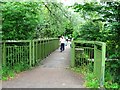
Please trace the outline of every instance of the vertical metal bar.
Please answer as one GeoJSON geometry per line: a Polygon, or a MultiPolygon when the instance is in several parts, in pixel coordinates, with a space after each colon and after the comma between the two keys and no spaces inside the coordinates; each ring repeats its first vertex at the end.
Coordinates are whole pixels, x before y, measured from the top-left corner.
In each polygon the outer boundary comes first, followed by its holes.
{"type": "Polygon", "coordinates": [[[84,59],[81,53],[81,63],[83,67],[84,63],[84,60],[82,59],[84,59]]]}
{"type": "Polygon", "coordinates": [[[9,63],[10,56],[9,53],[9,47],[8,45],[7,52],[8,52],[7,55],[8,58],[7,61],[8,59],[7,63],[9,63]]]}
{"type": "Polygon", "coordinates": [[[78,59],[79,61],[78,66],[81,66],[82,64],[82,56],[79,51],[78,53],[80,57],[80,60],[78,56],[78,59]]]}
{"type": "Polygon", "coordinates": [[[27,49],[28,53],[28,59],[27,63],[29,66],[29,42],[28,44],[28,51],[27,49]]]}
{"type": "Polygon", "coordinates": [[[44,55],[44,59],[46,56],[46,41],[45,39],[44,50],[45,50],[44,55]]]}
{"type": "Polygon", "coordinates": [[[27,44],[26,46],[26,64],[28,64],[28,49],[29,51],[27,44]]]}
{"type": "MultiPolygon", "coordinates": [[[[87,53],[87,48],[84,48],[85,56],[85,57],[89,55],[87,53]]],[[[87,57],[87,59],[86,63],[87,61],[86,65],[88,65],[88,59],[90,58],[87,57]]]]}
{"type": "Polygon", "coordinates": [[[40,41],[40,57],[41,55],[40,60],[42,60],[42,41],[40,41]]]}
{"type": "Polygon", "coordinates": [[[8,45],[6,48],[6,52],[8,50],[8,54],[7,52],[6,55],[7,57],[8,55],[8,60],[6,56],[6,60],[6,65],[10,66],[10,61],[11,57],[10,48],[8,45]],[[8,48],[8,49],[7,49],[7,48],[8,48]]]}
{"type": "Polygon", "coordinates": [[[32,41],[32,48],[33,46],[32,53],[32,62],[33,60],[32,65],[36,64],[35,63],[35,56],[34,58],[35,52],[35,44],[34,46],[35,41],[33,39],[32,41]]]}
{"type": "Polygon", "coordinates": [[[14,47],[13,51],[15,56],[14,57],[15,57],[14,62],[14,64],[18,63],[19,53],[19,46],[15,47],[14,47]],[[16,54],[17,55],[15,55],[15,54],[16,54]]]}
{"type": "MultiPolygon", "coordinates": [[[[11,66],[11,58],[12,60],[11,56],[12,58],[11,47],[10,45],[10,51],[9,49],[10,53],[9,51],[10,57],[8,65],[11,66]]],[[[6,49],[7,51],[7,46],[6,49]]]]}
{"type": "Polygon", "coordinates": [[[45,57],[47,57],[47,41],[46,39],[45,51],[45,57]]]}
{"type": "Polygon", "coordinates": [[[45,39],[44,50],[45,50],[44,55],[44,59],[46,56],[46,41],[45,39]]]}
{"type": "Polygon", "coordinates": [[[11,48],[12,59],[11,60],[11,65],[15,65],[14,64],[16,60],[15,59],[17,58],[15,54],[18,52],[14,53],[15,48],[14,50],[15,47],[13,45],[11,48]]]}
{"type": "Polygon", "coordinates": [[[47,56],[49,55],[49,43],[48,42],[49,42],[47,38],[47,56]]]}
{"type": "Polygon", "coordinates": [[[74,67],[75,65],[75,44],[73,40],[72,42],[72,47],[71,60],[71,67],[74,67]]]}
{"type": "MultiPolygon", "coordinates": [[[[90,64],[89,63],[88,59],[90,58],[87,57],[86,65],[90,64]]],[[[85,48],[85,54],[88,56],[87,52],[87,48],[85,48]]]]}
{"type": "Polygon", "coordinates": [[[14,47],[13,51],[14,55],[13,53],[14,57],[14,64],[18,63],[18,57],[19,51],[19,47],[14,47]]]}
{"type": "Polygon", "coordinates": [[[12,66],[12,62],[13,56],[12,49],[13,47],[12,46],[10,47],[11,55],[10,66],[12,66]]]}
{"type": "MultiPolygon", "coordinates": [[[[88,48],[88,58],[91,60],[90,56],[91,52],[90,50],[92,49],[88,48]]],[[[90,61],[90,65],[92,65],[92,61],[90,61]]]]}
{"type": "Polygon", "coordinates": [[[38,54],[37,52],[38,56],[37,54],[38,57],[39,62],[41,60],[40,57],[41,56],[40,51],[40,41],[38,41],[38,54]]]}
{"type": "Polygon", "coordinates": [[[49,51],[49,38],[48,41],[48,56],[50,54],[49,51]]]}
{"type": "Polygon", "coordinates": [[[41,49],[43,50],[41,50],[42,54],[42,60],[44,57],[44,41],[42,41],[42,45],[41,49]]]}
{"type": "MultiPolygon", "coordinates": [[[[51,42],[51,38],[50,41],[50,46],[52,45],[51,42]]],[[[49,46],[50,50],[50,54],[51,53],[51,49],[49,46]]]]}
{"type": "Polygon", "coordinates": [[[18,48],[18,56],[17,63],[19,63],[20,55],[20,45],[18,48]]]}
{"type": "Polygon", "coordinates": [[[43,41],[41,41],[41,61],[43,58],[43,41]]]}
{"type": "Polygon", "coordinates": [[[45,47],[44,49],[45,45],[45,39],[43,42],[43,60],[45,55],[44,52],[45,54],[45,47]]]}
{"type": "Polygon", "coordinates": [[[38,62],[38,41],[36,41],[36,62],[38,62]]]}
{"type": "Polygon", "coordinates": [[[101,70],[101,74],[100,83],[100,87],[103,87],[104,85],[104,79],[105,67],[105,62],[106,50],[106,44],[104,42],[102,45],[102,57],[101,70]]]}
{"type": "Polygon", "coordinates": [[[26,52],[25,50],[26,54],[26,60],[25,60],[27,65],[28,61],[28,46],[26,44],[25,48],[26,52]]]}
{"type": "Polygon", "coordinates": [[[32,56],[31,58],[32,53],[31,55],[32,50],[30,49],[32,48],[31,39],[29,42],[29,61],[30,59],[29,64],[31,67],[32,63],[31,65],[32,60],[32,56]]]}
{"type": "Polygon", "coordinates": [[[97,72],[96,74],[97,68],[97,62],[96,64],[97,60],[97,54],[96,56],[97,52],[96,53],[97,48],[95,44],[94,47],[94,72],[96,76],[97,72]]]}
{"type": "Polygon", "coordinates": [[[22,55],[22,50],[21,52],[22,46],[20,46],[20,58],[18,62],[19,64],[20,62],[20,61],[22,58],[21,59],[22,55]]]}
{"type": "Polygon", "coordinates": [[[45,55],[47,58],[47,41],[46,39],[45,51],[45,55]]]}
{"type": "Polygon", "coordinates": [[[23,56],[23,46],[21,46],[21,57],[20,62],[22,62],[24,57],[23,56]]]}
{"type": "Polygon", "coordinates": [[[41,41],[39,41],[38,46],[39,47],[38,50],[39,62],[41,59],[41,41]]]}
{"type": "Polygon", "coordinates": [[[2,63],[3,61],[3,66],[6,66],[6,45],[4,41],[3,43],[3,59],[2,63]]]}
{"type": "Polygon", "coordinates": [[[42,59],[44,59],[44,41],[43,39],[42,48],[42,59]]]}

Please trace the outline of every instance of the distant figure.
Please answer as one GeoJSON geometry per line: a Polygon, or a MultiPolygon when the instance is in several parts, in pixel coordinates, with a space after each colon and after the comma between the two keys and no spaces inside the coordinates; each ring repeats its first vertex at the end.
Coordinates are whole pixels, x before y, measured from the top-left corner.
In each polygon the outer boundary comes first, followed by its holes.
{"type": "Polygon", "coordinates": [[[71,46],[71,41],[72,40],[68,39],[68,44],[70,48],[71,46]]]}
{"type": "Polygon", "coordinates": [[[61,52],[65,50],[65,39],[63,35],[60,39],[60,50],[61,52]]]}

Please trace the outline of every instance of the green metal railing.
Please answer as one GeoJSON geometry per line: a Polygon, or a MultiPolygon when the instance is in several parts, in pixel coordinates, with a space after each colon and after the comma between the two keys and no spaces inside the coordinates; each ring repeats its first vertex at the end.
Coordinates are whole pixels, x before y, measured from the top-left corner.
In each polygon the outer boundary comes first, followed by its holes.
{"type": "Polygon", "coordinates": [[[87,70],[92,70],[90,71],[94,72],[95,76],[96,76],[100,83],[100,87],[103,87],[104,83],[104,78],[105,62],[106,48],[106,44],[104,42],[92,41],[72,41],[72,46],[71,57],[72,55],[71,60],[71,67],[75,67],[88,66],[92,66],[87,68],[89,69],[87,70]]]}
{"type": "Polygon", "coordinates": [[[2,66],[4,67],[8,66],[12,68],[13,67],[18,64],[22,64],[27,65],[31,67],[36,65],[37,64],[42,60],[45,58],[51,53],[59,47],[59,40],[57,39],[42,39],[38,40],[22,40],[14,41],[12,40],[2,41],[2,66]]]}

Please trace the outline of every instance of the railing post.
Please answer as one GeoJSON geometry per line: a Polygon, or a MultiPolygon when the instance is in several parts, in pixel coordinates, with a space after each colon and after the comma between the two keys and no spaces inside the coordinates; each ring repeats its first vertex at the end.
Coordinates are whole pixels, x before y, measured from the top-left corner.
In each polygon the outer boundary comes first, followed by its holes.
{"type": "Polygon", "coordinates": [[[6,66],[6,45],[4,41],[3,43],[3,62],[2,60],[3,66],[6,66]]]}
{"type": "Polygon", "coordinates": [[[97,56],[96,53],[97,55],[96,49],[97,51],[97,47],[94,43],[94,72],[96,76],[97,74],[97,56]]]}
{"type": "Polygon", "coordinates": [[[104,42],[102,45],[102,61],[101,66],[102,64],[101,68],[101,72],[100,83],[100,87],[104,87],[104,79],[105,67],[105,63],[106,51],[106,44],[104,42]]]}
{"type": "Polygon", "coordinates": [[[44,40],[41,40],[41,61],[44,57],[44,40]]]}
{"type": "Polygon", "coordinates": [[[74,67],[75,65],[75,45],[73,40],[72,42],[72,46],[71,59],[71,67],[74,67]]]}
{"type": "Polygon", "coordinates": [[[32,57],[32,41],[30,39],[29,44],[29,58],[30,60],[29,63],[31,67],[32,57]]]}
{"type": "Polygon", "coordinates": [[[38,62],[38,41],[36,41],[36,45],[35,43],[36,47],[35,50],[36,48],[35,52],[36,50],[36,54],[35,57],[36,55],[35,62],[35,63],[38,62]]]}
{"type": "Polygon", "coordinates": [[[34,45],[35,41],[33,39],[32,42],[32,48],[33,46],[32,51],[32,61],[33,61],[32,63],[34,66],[35,62],[35,43],[34,45]]]}
{"type": "MultiPolygon", "coordinates": [[[[2,53],[2,42],[0,40],[0,56],[1,54],[0,58],[1,62],[0,60],[0,71],[2,67],[2,56],[3,58],[2,53]]],[[[0,75],[1,76],[1,73],[0,75]]],[[[0,77],[0,78],[1,78],[2,77],[0,77]]]]}
{"type": "Polygon", "coordinates": [[[40,60],[41,62],[42,59],[42,55],[41,50],[42,52],[42,48],[41,39],[39,42],[39,54],[38,52],[40,60]]]}
{"type": "Polygon", "coordinates": [[[100,45],[96,42],[94,46],[94,71],[95,75],[99,81],[100,82],[100,86],[101,88],[104,87],[104,79],[105,67],[105,63],[106,49],[106,44],[105,43],[101,43],[101,45],[100,45]],[[96,45],[101,46],[101,49],[99,50],[96,45]]]}

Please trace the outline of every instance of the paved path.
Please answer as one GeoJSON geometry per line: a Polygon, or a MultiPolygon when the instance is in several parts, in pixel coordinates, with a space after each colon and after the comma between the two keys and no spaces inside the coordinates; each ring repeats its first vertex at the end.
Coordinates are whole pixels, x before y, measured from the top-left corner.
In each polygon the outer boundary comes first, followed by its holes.
{"type": "Polygon", "coordinates": [[[65,48],[67,49],[63,52],[59,52],[61,51],[57,50],[54,52],[44,60],[43,59],[42,65],[39,66],[31,70],[26,71],[19,74],[19,76],[18,76],[12,80],[8,81],[3,81],[2,83],[2,87],[5,88],[84,88],[83,83],[84,82],[81,75],[76,74],[69,69],[70,52],[70,48],[68,47],[65,48]]]}

